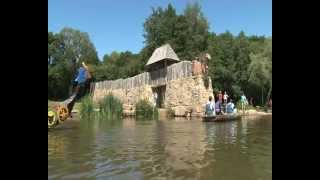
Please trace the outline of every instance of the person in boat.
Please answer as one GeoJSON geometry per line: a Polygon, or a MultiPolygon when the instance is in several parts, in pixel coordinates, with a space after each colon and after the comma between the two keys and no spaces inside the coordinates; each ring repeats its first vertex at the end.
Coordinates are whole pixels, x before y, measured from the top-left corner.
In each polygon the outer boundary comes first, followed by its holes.
{"type": "Polygon", "coordinates": [[[222,109],[222,101],[220,101],[218,100],[215,104],[215,109],[216,115],[222,115],[223,114],[222,109]]]}
{"type": "Polygon", "coordinates": [[[209,100],[206,105],[205,111],[205,115],[208,116],[215,116],[215,104],[213,98],[212,100],[212,96],[209,96],[209,100]]]}
{"type": "Polygon", "coordinates": [[[229,99],[229,102],[227,104],[226,111],[228,114],[232,113],[236,113],[235,105],[234,104],[232,100],[233,99],[229,99]]]}

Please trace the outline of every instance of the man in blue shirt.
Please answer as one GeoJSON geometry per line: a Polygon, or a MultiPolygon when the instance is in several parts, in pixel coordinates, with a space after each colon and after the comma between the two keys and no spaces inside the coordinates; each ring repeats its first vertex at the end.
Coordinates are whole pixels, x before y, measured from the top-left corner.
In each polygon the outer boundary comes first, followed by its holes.
{"type": "Polygon", "coordinates": [[[71,101],[68,104],[68,108],[69,114],[72,118],[71,114],[74,104],[76,100],[81,98],[84,94],[85,90],[85,85],[88,78],[88,72],[86,64],[83,61],[82,63],[82,67],[79,68],[77,76],[74,81],[74,86],[76,86],[74,91],[72,95],[67,101],[71,101]]]}

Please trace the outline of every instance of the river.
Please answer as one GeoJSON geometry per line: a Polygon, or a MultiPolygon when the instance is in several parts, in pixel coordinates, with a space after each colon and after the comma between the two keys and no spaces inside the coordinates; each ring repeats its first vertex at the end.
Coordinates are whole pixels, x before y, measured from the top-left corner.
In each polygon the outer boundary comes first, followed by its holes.
{"type": "Polygon", "coordinates": [[[128,179],[132,180],[149,179],[206,179],[229,180],[267,180],[272,179],[272,116],[255,119],[244,118],[240,121],[224,122],[209,122],[205,123],[198,119],[189,120],[182,118],[146,121],[137,121],[133,119],[115,120],[111,121],[95,120],[69,121],[67,126],[61,126],[48,132],[48,179],[108,179],[117,180],[128,179]]]}

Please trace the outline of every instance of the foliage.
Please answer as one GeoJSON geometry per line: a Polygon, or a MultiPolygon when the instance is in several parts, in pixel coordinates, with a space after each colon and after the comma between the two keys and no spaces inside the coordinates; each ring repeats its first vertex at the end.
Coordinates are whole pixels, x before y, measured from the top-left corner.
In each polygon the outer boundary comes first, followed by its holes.
{"type": "Polygon", "coordinates": [[[76,75],[77,67],[79,67],[82,61],[92,65],[99,64],[97,53],[94,46],[91,42],[87,33],[77,30],[70,28],[63,28],[60,32],[55,34],[51,32],[48,32],[48,98],[50,99],[59,100],[67,98],[69,94],[69,91],[72,81],[76,75]]]}
{"type": "Polygon", "coordinates": [[[152,13],[147,19],[144,24],[144,34],[146,46],[148,50],[147,56],[150,57],[154,49],[166,43],[169,43],[181,59],[191,60],[201,52],[203,52],[207,48],[209,31],[208,32],[209,25],[206,19],[201,12],[201,8],[198,3],[193,4],[188,4],[182,15],[177,15],[175,10],[170,3],[167,8],[163,10],[160,6],[157,9],[153,8],[152,13]]]}
{"type": "Polygon", "coordinates": [[[153,117],[158,116],[157,109],[152,106],[147,100],[139,100],[136,105],[135,114],[136,112],[136,117],[139,119],[144,119],[151,120],[152,118],[153,117]]]}
{"type": "Polygon", "coordinates": [[[103,98],[99,103],[99,107],[100,111],[99,112],[100,117],[110,120],[121,117],[123,112],[123,106],[120,100],[116,97],[111,94],[109,94],[103,98]]]}
{"type": "Polygon", "coordinates": [[[172,117],[176,116],[175,115],[175,111],[171,108],[168,108],[168,114],[167,114],[169,118],[172,117]]]}
{"type": "Polygon", "coordinates": [[[208,90],[209,84],[209,76],[205,74],[203,77],[204,85],[208,90]]]}
{"type": "Polygon", "coordinates": [[[81,118],[87,118],[92,116],[94,112],[94,104],[91,97],[87,95],[88,96],[83,97],[81,100],[81,102],[79,108],[79,113],[81,118]]]}

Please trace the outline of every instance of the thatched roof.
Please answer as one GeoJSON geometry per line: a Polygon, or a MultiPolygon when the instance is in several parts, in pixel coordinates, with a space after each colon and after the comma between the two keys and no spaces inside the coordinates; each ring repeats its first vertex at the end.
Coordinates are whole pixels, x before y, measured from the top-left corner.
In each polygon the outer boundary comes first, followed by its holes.
{"type": "Polygon", "coordinates": [[[146,65],[147,66],[148,66],[157,62],[159,62],[166,59],[169,60],[179,62],[180,60],[174,51],[169,44],[166,44],[156,49],[155,50],[152,55],[149,59],[146,65]]]}

